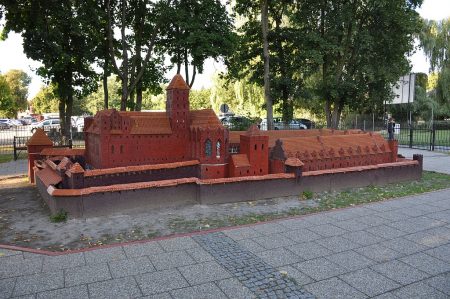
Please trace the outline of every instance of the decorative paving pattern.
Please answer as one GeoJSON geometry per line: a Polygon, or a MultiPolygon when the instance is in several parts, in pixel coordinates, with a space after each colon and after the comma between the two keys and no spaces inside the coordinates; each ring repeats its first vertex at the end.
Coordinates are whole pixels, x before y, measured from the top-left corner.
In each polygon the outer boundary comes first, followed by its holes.
{"type": "Polygon", "coordinates": [[[217,262],[225,268],[237,278],[244,285],[248,288],[259,298],[297,298],[301,299],[308,298],[316,298],[297,285],[294,280],[282,274],[253,253],[243,249],[238,243],[221,232],[202,235],[193,236],[193,239],[197,242],[209,253],[215,258],[217,262]]]}

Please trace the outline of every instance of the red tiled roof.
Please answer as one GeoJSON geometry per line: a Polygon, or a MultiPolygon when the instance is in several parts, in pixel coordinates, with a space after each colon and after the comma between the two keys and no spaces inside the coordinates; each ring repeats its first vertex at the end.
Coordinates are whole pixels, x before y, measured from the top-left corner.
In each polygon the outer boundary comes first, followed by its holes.
{"type": "Polygon", "coordinates": [[[85,171],[82,166],[78,163],[75,163],[68,171],[68,172],[73,173],[84,173],[85,171]]]}
{"type": "Polygon", "coordinates": [[[176,89],[189,90],[190,89],[183,78],[180,74],[176,74],[172,79],[167,88],[165,89],[169,90],[172,89],[176,89]]]}
{"type": "Polygon", "coordinates": [[[85,149],[81,149],[77,148],[78,149],[62,148],[46,148],[42,150],[40,154],[43,156],[83,156],[85,153],[85,149]]]}
{"type": "Polygon", "coordinates": [[[43,182],[45,186],[55,185],[62,181],[61,177],[53,170],[49,167],[46,167],[36,172],[36,176],[43,182]]]}
{"type": "Polygon", "coordinates": [[[219,120],[217,116],[213,110],[211,109],[204,109],[202,110],[194,110],[190,112],[191,123],[191,127],[223,127],[222,123],[219,120]]]}
{"type": "Polygon", "coordinates": [[[170,169],[182,167],[198,165],[200,161],[196,160],[189,161],[177,162],[172,163],[158,164],[135,166],[119,167],[102,169],[88,170],[85,171],[85,177],[102,175],[120,173],[131,172],[151,170],[164,169],[170,169]]]}
{"type": "Polygon", "coordinates": [[[247,155],[243,154],[233,154],[235,155],[231,155],[232,162],[235,167],[250,167],[251,165],[249,162],[247,155]]]}
{"type": "Polygon", "coordinates": [[[129,114],[132,120],[131,134],[172,134],[172,130],[171,128],[170,121],[166,113],[167,112],[140,112],[140,114],[129,114]]]}
{"type": "Polygon", "coordinates": [[[68,166],[69,167],[70,167],[72,163],[71,160],[66,157],[63,157],[61,161],[57,166],[57,169],[60,170],[66,170],[68,166]]]}
{"type": "Polygon", "coordinates": [[[45,133],[43,129],[39,128],[37,128],[35,132],[32,136],[26,143],[27,146],[40,145],[53,145],[53,143],[50,139],[45,133]]]}
{"type": "Polygon", "coordinates": [[[257,125],[253,124],[254,125],[251,125],[249,129],[245,132],[245,135],[250,136],[256,136],[265,135],[263,134],[262,134],[260,129],[259,129],[257,125]]]}

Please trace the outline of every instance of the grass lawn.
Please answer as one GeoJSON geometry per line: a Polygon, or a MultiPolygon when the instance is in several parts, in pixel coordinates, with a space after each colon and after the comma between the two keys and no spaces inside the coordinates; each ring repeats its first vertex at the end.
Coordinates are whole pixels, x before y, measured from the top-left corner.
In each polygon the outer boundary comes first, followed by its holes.
{"type": "MultiPolygon", "coordinates": [[[[450,175],[426,171],[424,171],[422,179],[418,181],[399,183],[382,186],[371,186],[360,188],[355,188],[337,192],[323,192],[312,194],[312,200],[318,204],[314,207],[300,208],[292,208],[287,211],[258,214],[248,214],[244,216],[234,217],[210,218],[205,218],[187,221],[180,217],[173,219],[170,225],[176,232],[190,232],[200,230],[239,225],[249,224],[295,216],[319,212],[385,200],[393,198],[414,195],[447,188],[450,188],[450,175]]],[[[299,200],[305,199],[305,194],[300,194],[299,200]]],[[[308,195],[311,192],[307,191],[308,195]]]]}
{"type": "MultiPolygon", "coordinates": [[[[12,153],[8,153],[10,154],[0,154],[0,164],[3,163],[9,162],[14,160],[14,157],[12,153]]],[[[20,153],[18,157],[18,159],[26,159],[28,158],[28,154],[26,153],[20,153]]]]}

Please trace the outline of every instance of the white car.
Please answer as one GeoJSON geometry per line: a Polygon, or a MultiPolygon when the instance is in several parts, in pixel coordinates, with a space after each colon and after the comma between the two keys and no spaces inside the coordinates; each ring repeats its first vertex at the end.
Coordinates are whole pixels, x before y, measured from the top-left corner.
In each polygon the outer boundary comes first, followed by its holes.
{"type": "Polygon", "coordinates": [[[61,128],[59,119],[46,119],[42,121],[31,125],[32,128],[31,131],[33,134],[37,128],[40,128],[44,130],[45,131],[51,131],[49,130],[54,129],[58,130],[61,128]]]}

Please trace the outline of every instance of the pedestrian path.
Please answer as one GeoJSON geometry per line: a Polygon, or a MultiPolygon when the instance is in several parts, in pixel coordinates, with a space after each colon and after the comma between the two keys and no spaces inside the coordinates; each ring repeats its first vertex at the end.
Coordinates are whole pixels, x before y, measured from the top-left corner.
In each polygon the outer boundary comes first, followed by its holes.
{"type": "Polygon", "coordinates": [[[10,250],[0,249],[0,298],[27,296],[33,298],[276,298],[450,298],[450,189],[440,191],[296,218],[202,234],[197,234],[56,256],[50,256],[10,250]]]}
{"type": "Polygon", "coordinates": [[[413,149],[400,147],[398,152],[407,158],[412,159],[413,154],[422,154],[424,158],[424,170],[433,171],[443,173],[450,174],[450,153],[445,153],[413,149]]]}
{"type": "Polygon", "coordinates": [[[13,177],[25,175],[27,174],[27,166],[28,161],[25,159],[19,159],[21,160],[7,162],[3,163],[0,163],[0,180],[5,179],[9,177],[13,177]]]}

